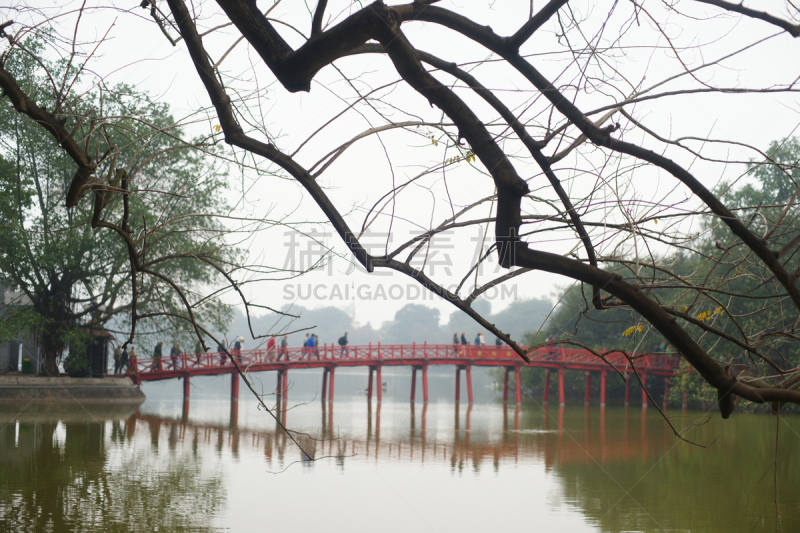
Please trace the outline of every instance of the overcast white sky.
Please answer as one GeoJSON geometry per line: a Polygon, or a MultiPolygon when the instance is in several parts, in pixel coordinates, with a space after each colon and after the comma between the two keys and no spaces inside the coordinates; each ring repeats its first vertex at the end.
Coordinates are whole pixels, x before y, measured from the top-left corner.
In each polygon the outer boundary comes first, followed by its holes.
{"type": "MultiPolygon", "coordinates": [[[[798,42],[768,25],[734,16],[695,21],[666,12],[662,3],[650,2],[633,23],[633,6],[619,7],[608,23],[603,45],[620,36],[618,28],[627,24],[626,44],[633,46],[625,56],[613,52],[604,68],[622,92],[609,95],[608,86],[587,85],[577,102],[584,112],[619,99],[627,84],[640,88],[652,86],[689,68],[720,58],[743,46],[777,34],[756,46],[692,77],[679,78],[654,91],[661,92],[705,84],[723,87],[769,87],[798,78],[798,42]],[[680,61],[648,20],[647,13],[663,21],[662,30],[681,45],[680,61]],[[688,48],[703,43],[702,52],[688,48]]],[[[126,82],[169,102],[176,117],[198,118],[193,112],[209,103],[183,43],[173,48],[143,11],[129,2],[113,2],[117,9],[88,11],[81,22],[79,37],[86,42],[109,34],[90,63],[90,70],[110,84],[126,82]]],[[[352,83],[330,66],[319,73],[310,93],[290,94],[274,81],[255,53],[242,41],[223,62],[223,73],[240,79],[233,87],[247,91],[248,103],[242,105],[284,151],[293,152],[305,138],[351,102],[355,89],[365,92],[397,78],[384,57],[364,56],[344,59],[335,63],[352,83]]],[[[665,97],[625,108],[650,128],[671,139],[687,136],[732,140],[765,149],[771,140],[795,134],[800,106],[794,93],[748,95],[715,93],[665,97]]],[[[387,132],[358,142],[319,178],[352,227],[361,228],[365,214],[394,183],[400,183],[426,167],[458,154],[442,142],[435,144],[425,135],[440,137],[436,129],[422,127],[418,133],[387,132]]],[[[436,299],[408,296],[413,282],[397,274],[378,276],[353,272],[346,257],[319,272],[289,281],[261,282],[247,287],[247,294],[258,303],[279,308],[293,300],[307,308],[333,304],[350,310],[358,322],[379,325],[409,301],[436,306],[445,318],[454,308],[436,299]],[[314,298],[303,298],[315,289],[314,298]]],[[[438,224],[449,214],[448,193],[455,205],[465,205],[493,193],[492,182],[475,167],[462,163],[448,167],[446,177],[427,180],[428,188],[410,185],[397,197],[393,227],[395,245],[406,235],[438,224]]],[[[231,189],[224,194],[238,216],[259,216],[296,222],[324,220],[320,211],[296,183],[263,173],[233,171],[230,176],[231,189]]],[[[520,76],[491,62],[473,73],[512,107],[533,122],[548,122],[541,99],[520,76]]],[[[313,243],[306,238],[294,239],[286,226],[263,231],[244,241],[253,259],[279,267],[306,262],[314,255],[313,243]]],[[[621,187],[634,219],[647,213],[646,202],[683,201],[688,193],[670,175],[638,168],[621,187]]],[[[473,227],[433,242],[434,277],[447,285],[458,283],[481,241],[481,231],[473,227]]],[[[450,61],[484,61],[489,52],[433,24],[408,23],[402,27],[414,45],[450,61]]],[[[436,5],[457,10],[502,34],[511,34],[527,18],[529,6],[518,0],[464,3],[446,0],[436,5]]],[[[325,130],[298,153],[297,160],[307,166],[360,131],[383,124],[375,113],[365,106],[325,130]]],[[[556,34],[561,31],[554,18],[522,49],[546,76],[567,84],[573,77],[558,78],[570,62],[556,34]]],[[[603,161],[587,151],[558,164],[567,188],[592,187],[613,169],[595,167],[603,161]]],[[[741,177],[745,166],[704,162],[676,149],[667,151],[709,187],[741,177]]],[[[571,281],[552,275],[533,272],[521,277],[506,290],[519,298],[553,297],[571,281]]],[[[391,86],[375,95],[428,121],[440,120],[440,112],[407,88],[391,86]]],[[[569,2],[575,12],[586,19],[579,31],[592,36],[604,21],[613,2],[569,2]]],[[[303,1],[284,1],[270,14],[307,32],[311,20],[303,1]]],[[[746,161],[758,155],[740,146],[687,140],[687,144],[721,158],[746,161]]],[[[217,61],[238,36],[230,27],[205,40],[212,58],[217,61]]],[[[570,234],[529,241],[542,249],[567,253],[576,243],[570,234]]],[[[514,165],[537,193],[553,199],[554,194],[540,190],[539,171],[528,162],[514,158],[514,165]]],[[[374,252],[380,249],[391,217],[383,215],[372,223],[374,252]]],[[[310,224],[305,229],[328,233],[327,241],[337,252],[347,255],[338,238],[324,224],[310,224]]],[[[680,1],[679,8],[699,19],[716,12],[713,8],[680,1]]],[[[331,1],[327,11],[338,21],[353,8],[351,3],[331,1]]],[[[623,139],[656,147],[640,130],[625,129],[623,139]]],[[[207,18],[218,8],[214,2],[195,3],[196,12],[207,18]]],[[[59,21],[61,33],[72,35],[75,17],[65,14],[59,21]]],[[[192,126],[191,131],[210,133],[216,123],[213,117],[192,126]]],[[[295,46],[302,42],[292,30],[278,25],[279,31],[295,46]]],[[[620,221],[621,203],[607,209],[607,221],[620,221]]],[[[488,120],[494,119],[477,100],[459,91],[488,120]]],[[[511,295],[492,299],[493,312],[508,305],[511,295]]],[[[478,217],[489,217],[493,207],[488,202],[475,209],[478,217]]],[[[0,8],[1,19],[32,16],[0,8]]],[[[513,155],[519,148],[509,141],[506,150],[513,155]]],[[[399,110],[391,120],[409,120],[399,110]]],[[[495,272],[493,257],[484,275],[495,272]]],[[[603,199],[613,205],[618,199],[610,196],[603,199]]],[[[770,3],[758,3],[759,9],[769,9],[770,3]]],[[[683,205],[694,208],[694,199],[683,205]]],[[[260,2],[264,10],[272,3],[260,2]]],[[[697,230],[687,225],[681,231],[697,230]]]]}

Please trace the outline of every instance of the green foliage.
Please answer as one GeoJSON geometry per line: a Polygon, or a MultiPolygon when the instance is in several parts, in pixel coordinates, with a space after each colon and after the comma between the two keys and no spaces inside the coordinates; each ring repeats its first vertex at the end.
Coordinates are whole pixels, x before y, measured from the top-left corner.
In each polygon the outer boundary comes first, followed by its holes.
{"type": "Polygon", "coordinates": [[[64,368],[68,375],[72,377],[82,377],[88,374],[90,362],[85,350],[78,349],[77,347],[73,348],[71,347],[68,354],[64,359],[64,368]]]}
{"type": "MultiPolygon", "coordinates": [[[[800,348],[792,332],[799,317],[794,305],[782,305],[786,295],[776,287],[771,271],[717,219],[706,217],[696,245],[696,253],[690,256],[678,255],[657,260],[657,268],[647,267],[647,261],[642,261],[635,273],[623,263],[615,271],[632,283],[645,284],[651,297],[692,319],[679,318],[678,323],[711,355],[737,373],[743,371],[752,376],[773,375],[776,369],[725,336],[729,336],[753,344],[778,367],[789,368],[800,365],[800,348]]],[[[771,161],[750,164],[747,182],[735,188],[725,183],[716,191],[720,198],[774,250],[787,249],[781,260],[788,272],[797,272],[800,267],[800,254],[794,240],[800,238],[800,225],[796,194],[800,180],[800,139],[787,139],[771,144],[768,154],[771,161]]],[[[576,285],[566,292],[550,320],[538,335],[528,334],[527,344],[543,343],[549,335],[558,340],[575,340],[596,349],[615,348],[633,352],[672,352],[663,338],[634,311],[626,306],[597,311],[591,303],[591,288],[576,285]]],[[[684,389],[690,403],[707,405],[717,400],[715,391],[687,364],[682,363],[680,377],[673,382],[669,399],[679,403],[684,389]]],[[[526,370],[523,374],[523,385],[530,390],[541,390],[543,380],[541,372],[526,370]]],[[[566,385],[567,393],[583,394],[582,380],[569,376],[566,385]]],[[[620,390],[609,381],[609,397],[619,396],[620,390]]]]}
{"type": "MultiPolygon", "coordinates": [[[[151,274],[137,280],[137,308],[140,313],[182,313],[185,305],[167,279],[178,285],[195,305],[194,313],[218,326],[230,318],[230,312],[216,299],[203,299],[203,293],[218,280],[218,273],[197,257],[224,264],[237,259],[237,250],[225,250],[224,229],[214,216],[225,210],[225,168],[213,156],[217,150],[200,139],[187,141],[165,105],[125,84],[113,86],[83,84],[74,65],[69,73],[64,61],[48,62],[45,56],[47,41],[32,41],[25,44],[35,57],[18,52],[10,55],[4,65],[31,99],[49,110],[56,110],[93,158],[103,161],[95,174],[102,179],[113,178],[115,169],[126,169],[130,178],[127,226],[143,252],[140,257],[151,274]],[[54,80],[74,80],[70,94],[60,93],[54,80]]],[[[0,267],[13,287],[25,294],[38,318],[19,322],[17,328],[49,326],[39,335],[51,369],[57,355],[88,322],[99,326],[115,318],[119,328],[129,327],[132,297],[129,249],[113,230],[91,227],[93,205],[91,193],[74,208],[66,209],[65,196],[77,167],[45,129],[15,111],[5,100],[0,102],[0,267]]],[[[116,224],[122,224],[124,208],[122,194],[109,194],[102,218],[116,224]]],[[[146,329],[168,328],[188,338],[187,324],[154,318],[146,329]]]]}
{"type": "MultiPolygon", "coordinates": [[[[708,220],[709,238],[704,251],[709,254],[716,252],[716,260],[706,262],[706,275],[716,288],[730,294],[725,303],[729,313],[736,319],[740,328],[734,328],[732,323],[727,324],[726,332],[737,335],[739,329],[758,337],[759,349],[773,359],[778,365],[786,368],[800,364],[800,348],[797,342],[784,335],[785,331],[793,332],[799,311],[792,305],[782,305],[784,291],[776,290],[771,272],[716,220],[708,220]]],[[[799,208],[795,197],[800,171],[797,164],[800,159],[800,140],[793,138],[772,142],[767,152],[772,161],[750,164],[748,182],[735,189],[724,183],[718,191],[721,197],[757,235],[762,236],[769,247],[777,251],[789,245],[788,252],[780,258],[787,272],[796,272],[800,266],[800,249],[792,242],[800,236],[799,208]]],[[[750,363],[750,356],[738,349],[739,355],[733,362],[750,363]]]]}
{"type": "Polygon", "coordinates": [[[680,371],[678,377],[672,380],[672,387],[669,393],[669,401],[676,406],[681,404],[684,391],[688,402],[694,407],[700,407],[705,410],[709,406],[714,405],[717,400],[717,391],[708,385],[691,367],[686,361],[681,361],[680,366],[680,371]]]}

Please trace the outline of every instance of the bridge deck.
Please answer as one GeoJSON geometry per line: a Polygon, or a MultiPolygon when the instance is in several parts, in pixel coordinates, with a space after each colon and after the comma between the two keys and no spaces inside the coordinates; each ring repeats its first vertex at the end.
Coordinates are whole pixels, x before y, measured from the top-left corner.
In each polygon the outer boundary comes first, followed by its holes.
{"type": "MultiPolygon", "coordinates": [[[[314,348],[261,349],[245,350],[233,354],[243,369],[252,372],[313,368],[401,366],[424,367],[435,365],[511,367],[516,370],[524,366],[545,368],[593,371],[605,371],[611,369],[604,361],[587,350],[559,347],[541,348],[530,353],[530,364],[524,361],[509,347],[437,344],[379,345],[348,346],[344,351],[340,346],[325,345],[314,348]]],[[[139,358],[133,361],[129,372],[141,381],[171,379],[192,376],[236,373],[236,368],[223,352],[199,354],[183,354],[173,357],[167,355],[160,358],[139,358]]],[[[679,358],[663,354],[629,354],[638,371],[657,375],[674,376],[678,367],[679,358]]],[[[633,372],[633,367],[625,354],[615,352],[605,358],[622,372],[633,372]]]]}

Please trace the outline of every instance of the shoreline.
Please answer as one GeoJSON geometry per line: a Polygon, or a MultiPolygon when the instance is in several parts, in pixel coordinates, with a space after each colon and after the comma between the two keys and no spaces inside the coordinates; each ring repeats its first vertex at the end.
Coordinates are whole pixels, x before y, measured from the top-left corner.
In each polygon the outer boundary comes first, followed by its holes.
{"type": "Polygon", "coordinates": [[[101,378],[72,378],[68,376],[46,377],[15,373],[0,374],[0,403],[65,403],[120,404],[142,404],[147,398],[128,376],[114,375],[101,378]]]}

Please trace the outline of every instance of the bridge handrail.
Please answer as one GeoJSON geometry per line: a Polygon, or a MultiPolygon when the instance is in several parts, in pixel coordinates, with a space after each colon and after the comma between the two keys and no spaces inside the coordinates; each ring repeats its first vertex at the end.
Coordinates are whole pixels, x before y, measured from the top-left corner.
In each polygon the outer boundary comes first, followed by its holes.
{"type": "MultiPolygon", "coordinates": [[[[526,366],[513,349],[507,346],[414,343],[410,344],[371,344],[365,345],[352,345],[344,347],[332,344],[324,344],[316,347],[258,348],[231,353],[242,366],[279,362],[367,360],[371,361],[398,360],[465,359],[465,363],[470,360],[494,360],[507,359],[512,366],[526,366]]],[[[132,360],[128,374],[149,374],[207,368],[233,367],[225,352],[208,352],[197,354],[164,355],[158,361],[152,357],[140,357],[132,360]]],[[[556,368],[559,364],[574,365],[606,366],[604,362],[588,350],[555,345],[537,349],[529,353],[531,361],[539,364],[552,362],[556,368]]],[[[677,370],[681,358],[665,354],[643,353],[626,354],[615,352],[605,356],[608,362],[625,371],[631,367],[629,358],[635,361],[636,368],[643,371],[652,370],[677,370]]]]}

